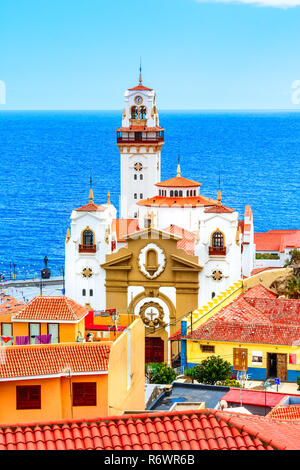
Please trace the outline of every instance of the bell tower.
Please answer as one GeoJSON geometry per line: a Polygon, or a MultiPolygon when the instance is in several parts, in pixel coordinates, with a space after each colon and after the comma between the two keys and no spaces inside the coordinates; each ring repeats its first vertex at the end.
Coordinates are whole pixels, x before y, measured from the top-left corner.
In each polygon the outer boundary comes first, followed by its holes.
{"type": "Polygon", "coordinates": [[[139,83],[136,87],[126,90],[125,95],[125,105],[122,118],[122,126],[117,131],[117,144],[120,151],[121,163],[121,188],[120,217],[125,219],[132,218],[138,218],[139,207],[136,203],[140,200],[148,198],[156,193],[155,183],[160,182],[161,166],[161,150],[164,143],[164,129],[159,126],[159,118],[156,103],[156,94],[153,89],[145,87],[142,83],[142,75],[140,66],[139,83]]]}

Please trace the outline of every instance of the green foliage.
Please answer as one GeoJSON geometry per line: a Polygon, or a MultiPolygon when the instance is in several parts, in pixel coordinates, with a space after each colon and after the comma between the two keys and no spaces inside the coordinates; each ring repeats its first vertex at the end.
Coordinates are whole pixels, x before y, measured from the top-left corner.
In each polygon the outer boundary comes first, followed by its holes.
{"type": "Polygon", "coordinates": [[[300,391],[300,377],[297,377],[297,378],[298,389],[296,390],[300,391]]]}
{"type": "Polygon", "coordinates": [[[256,253],[256,259],[280,259],[280,256],[278,254],[264,253],[256,253]]]}
{"type": "Polygon", "coordinates": [[[200,383],[215,385],[218,382],[223,382],[231,378],[231,366],[230,362],[224,360],[219,356],[210,356],[199,364],[193,367],[190,373],[192,378],[200,383]]]}
{"type": "Polygon", "coordinates": [[[287,294],[289,298],[299,298],[300,296],[300,279],[299,279],[295,276],[294,276],[288,281],[287,285],[286,294],[287,294]]]}
{"type": "Polygon", "coordinates": [[[167,365],[163,363],[149,363],[145,365],[145,374],[151,384],[170,384],[176,379],[177,375],[176,373],[172,368],[167,365]]]}
{"type": "Polygon", "coordinates": [[[237,380],[230,378],[229,378],[224,381],[218,382],[217,385],[227,386],[230,387],[241,388],[241,384],[237,380]]]}
{"type": "Polygon", "coordinates": [[[294,249],[289,252],[289,258],[286,260],[285,267],[287,267],[300,261],[300,250],[296,249],[294,249]]]}

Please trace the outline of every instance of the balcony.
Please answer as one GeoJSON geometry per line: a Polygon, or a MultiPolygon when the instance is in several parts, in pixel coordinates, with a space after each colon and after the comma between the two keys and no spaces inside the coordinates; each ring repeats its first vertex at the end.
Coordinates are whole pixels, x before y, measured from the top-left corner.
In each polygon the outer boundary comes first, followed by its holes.
{"type": "Polygon", "coordinates": [[[96,245],[79,245],[79,253],[96,253],[96,245]]]}
{"type": "Polygon", "coordinates": [[[152,133],[152,135],[151,136],[141,132],[127,133],[123,136],[121,132],[117,132],[117,143],[153,143],[164,142],[164,132],[158,132],[152,133]]]}
{"type": "Polygon", "coordinates": [[[214,247],[210,246],[209,249],[209,256],[226,256],[226,247],[214,247]]]}

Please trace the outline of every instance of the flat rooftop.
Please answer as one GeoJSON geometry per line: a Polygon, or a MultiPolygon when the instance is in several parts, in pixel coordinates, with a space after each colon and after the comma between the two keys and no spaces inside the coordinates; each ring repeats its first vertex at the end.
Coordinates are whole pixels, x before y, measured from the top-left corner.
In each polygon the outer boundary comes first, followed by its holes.
{"type": "Polygon", "coordinates": [[[171,393],[164,392],[148,406],[147,410],[164,411],[170,410],[174,403],[187,402],[205,402],[205,408],[215,408],[219,401],[231,389],[228,387],[194,384],[183,384],[175,382],[174,381],[171,393]]]}

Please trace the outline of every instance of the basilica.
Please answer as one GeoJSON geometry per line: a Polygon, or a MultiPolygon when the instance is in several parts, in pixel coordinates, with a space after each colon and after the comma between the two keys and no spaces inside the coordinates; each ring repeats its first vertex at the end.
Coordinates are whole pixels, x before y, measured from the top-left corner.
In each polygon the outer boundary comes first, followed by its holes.
{"type": "MultiPolygon", "coordinates": [[[[182,318],[217,295],[241,278],[250,276],[253,268],[255,255],[253,216],[251,206],[246,206],[243,219],[239,218],[238,212],[224,204],[220,189],[216,193],[216,199],[211,199],[202,194],[202,183],[184,177],[179,163],[175,174],[165,181],[161,181],[161,154],[164,143],[164,130],[160,125],[155,91],[143,85],[141,73],[138,85],[126,91],[121,127],[117,129],[117,143],[120,153],[121,180],[120,213],[119,219],[108,192],[107,201],[101,204],[95,203],[92,186],[87,204],[74,210],[71,215],[71,228],[67,230],[65,253],[65,294],[80,304],[87,305],[93,312],[116,311],[120,326],[126,326],[139,316],[144,322],[146,334],[146,361],[170,361],[168,338],[179,329],[182,318]]],[[[112,319],[104,315],[102,321],[108,325],[112,319]]]]}

